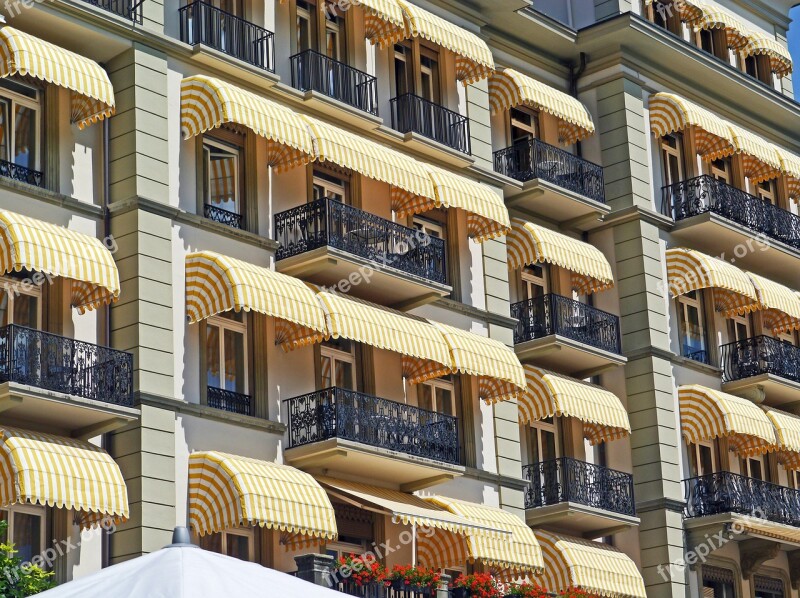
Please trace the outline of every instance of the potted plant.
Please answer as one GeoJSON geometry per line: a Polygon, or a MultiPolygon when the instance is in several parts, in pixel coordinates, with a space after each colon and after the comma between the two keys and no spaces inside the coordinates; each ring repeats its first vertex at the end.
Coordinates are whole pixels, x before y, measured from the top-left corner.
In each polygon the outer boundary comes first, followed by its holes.
{"type": "Polygon", "coordinates": [[[507,587],[504,594],[506,597],[523,598],[547,598],[549,593],[548,590],[538,585],[528,582],[524,582],[517,584],[512,584],[507,587]]]}
{"type": "Polygon", "coordinates": [[[570,587],[558,594],[558,598],[599,598],[598,596],[580,588],[574,587],[570,587]]]}
{"type": "Polygon", "coordinates": [[[338,569],[348,581],[358,586],[364,586],[375,583],[384,583],[387,574],[384,566],[375,559],[369,559],[352,555],[341,556],[337,564],[338,569]]]}
{"type": "Polygon", "coordinates": [[[453,593],[453,598],[500,598],[502,593],[495,578],[491,575],[487,573],[479,573],[481,574],[461,575],[452,583],[453,593]]]}
{"type": "Polygon", "coordinates": [[[440,574],[434,570],[410,565],[405,566],[395,565],[392,570],[388,575],[388,581],[392,588],[396,590],[406,590],[411,591],[425,595],[431,595],[436,589],[441,579],[440,574]]]}

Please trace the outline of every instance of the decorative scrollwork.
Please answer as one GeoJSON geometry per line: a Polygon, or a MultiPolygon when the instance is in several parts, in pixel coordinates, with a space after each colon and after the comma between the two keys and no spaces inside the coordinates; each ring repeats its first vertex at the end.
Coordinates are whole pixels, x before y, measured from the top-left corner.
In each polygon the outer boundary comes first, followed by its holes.
{"type": "Polygon", "coordinates": [[[729,382],[766,374],[771,374],[800,383],[800,348],[782,340],[764,336],[759,336],[724,345],[721,349],[723,366],[723,382],[729,382]]]}
{"type": "Polygon", "coordinates": [[[0,176],[39,187],[43,187],[44,183],[44,177],[43,173],[5,160],[0,160],[0,176]]]}
{"type": "Polygon", "coordinates": [[[207,387],[207,403],[210,407],[231,413],[252,416],[252,401],[251,396],[214,387],[207,387]]]}
{"type": "Polygon", "coordinates": [[[240,214],[226,210],[210,204],[205,204],[204,209],[204,216],[209,219],[233,228],[240,229],[242,228],[242,217],[240,214]]]}

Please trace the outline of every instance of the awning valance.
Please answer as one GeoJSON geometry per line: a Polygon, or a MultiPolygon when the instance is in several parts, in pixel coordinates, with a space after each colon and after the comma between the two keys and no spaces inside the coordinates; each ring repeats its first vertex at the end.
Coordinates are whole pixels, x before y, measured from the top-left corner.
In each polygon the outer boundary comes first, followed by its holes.
{"type": "Polygon", "coordinates": [[[226,125],[245,127],[268,141],[269,163],[280,170],[307,163],[316,156],[307,124],[299,114],[277,103],[218,79],[200,75],[183,78],[181,86],[181,129],[185,140],[209,130],[226,125]]]}
{"type": "Polygon", "coordinates": [[[756,289],[747,274],[729,263],[694,250],[683,248],[673,248],[666,251],[668,281],[670,293],[675,297],[706,288],[715,288],[714,294],[717,310],[728,316],[738,314],[748,313],[759,309],[760,303],[756,289]]]}
{"type": "Polygon", "coordinates": [[[776,334],[794,330],[800,329],[800,295],[794,290],[752,273],[747,273],[755,288],[759,299],[761,309],[764,315],[764,325],[776,334]]]}
{"type": "Polygon", "coordinates": [[[765,408],[766,414],[774,426],[777,436],[777,451],[779,460],[783,463],[786,468],[792,470],[800,470],[800,417],[770,408],[765,408]]]}
{"type": "Polygon", "coordinates": [[[610,264],[601,251],[594,246],[519,218],[513,218],[512,228],[507,238],[508,256],[509,266],[513,268],[521,268],[530,264],[546,262],[563,268],[572,272],[572,286],[575,291],[588,294],[605,290],[614,286],[613,274],[610,264]]]}
{"type": "Polygon", "coordinates": [[[192,529],[201,536],[241,526],[259,526],[305,537],[310,541],[314,538],[336,540],[337,532],[334,510],[325,492],[312,476],[297,469],[285,465],[212,451],[192,453],[189,457],[189,518],[192,529]]]}
{"type": "Polygon", "coordinates": [[[510,68],[507,68],[501,72],[495,72],[489,82],[490,101],[493,113],[498,113],[509,108],[525,105],[542,111],[557,117],[559,124],[559,138],[562,143],[568,145],[592,135],[596,131],[591,115],[585,106],[577,99],[548,85],[510,68]]]}
{"type": "Polygon", "coordinates": [[[748,39],[746,44],[742,51],[746,56],[761,55],[765,55],[769,57],[772,70],[778,77],[784,77],[790,75],[793,70],[793,61],[788,49],[774,38],[764,33],[753,31],[748,32],[748,39]]]}
{"type": "Polygon", "coordinates": [[[252,310],[276,318],[276,338],[286,349],[309,343],[321,341],[326,332],[325,314],[314,292],[300,280],[273,271],[266,267],[262,267],[209,251],[199,251],[188,255],[185,262],[186,280],[186,307],[188,320],[194,323],[226,311],[252,310]]]}
{"type": "Polygon", "coordinates": [[[744,173],[754,184],[780,176],[782,168],[780,157],[774,145],[761,137],[735,124],[728,122],[736,153],[742,153],[744,173]]]}
{"type": "Polygon", "coordinates": [[[631,430],[628,414],[618,397],[604,388],[526,364],[524,368],[527,381],[527,389],[519,399],[519,418],[521,423],[528,424],[554,416],[573,417],[584,422],[584,436],[594,445],[628,436],[631,430]]]}
{"type": "Polygon", "coordinates": [[[403,12],[406,26],[405,37],[410,38],[420,37],[452,51],[456,56],[456,78],[466,84],[479,81],[491,75],[494,70],[495,66],[492,54],[486,42],[476,35],[444,19],[405,0],[396,0],[403,12]]]}
{"type": "Polygon", "coordinates": [[[7,507],[16,504],[36,504],[74,510],[80,512],[83,527],[88,527],[100,523],[106,518],[118,522],[127,520],[129,513],[127,488],[119,467],[106,451],[87,442],[3,426],[0,430],[0,507],[7,507]]]}
{"type": "Polygon", "coordinates": [[[727,437],[732,449],[743,456],[764,454],[776,448],[776,433],[772,423],[763,410],[749,400],[699,385],[686,385],[678,388],[680,408],[682,433],[688,442],[695,443],[723,437],[727,437]]]}
{"type": "Polygon", "coordinates": [[[15,75],[27,75],[70,90],[72,94],[72,122],[77,124],[82,128],[114,114],[115,110],[114,91],[106,71],[96,62],[6,25],[0,31],[0,78],[15,75]]]}
{"type": "Polygon", "coordinates": [[[119,273],[111,252],[99,239],[52,224],[5,210],[0,210],[0,257],[3,273],[31,270],[72,280],[71,304],[82,313],[117,300],[120,293],[119,273]]]}
{"type": "Polygon", "coordinates": [[[498,529],[506,532],[506,536],[469,534],[466,543],[448,543],[448,537],[436,534],[420,538],[419,543],[419,560],[428,566],[446,568],[444,567],[462,566],[469,561],[477,561],[495,570],[497,575],[502,578],[513,578],[530,574],[540,574],[544,567],[544,563],[541,550],[532,530],[517,516],[500,508],[458,500],[442,496],[434,496],[424,498],[429,503],[446,509],[452,513],[477,525],[498,529]]]}
{"type": "Polygon", "coordinates": [[[545,568],[543,576],[539,578],[550,591],[562,592],[572,587],[578,587],[593,595],[609,598],[646,598],[647,594],[642,576],[632,559],[619,550],[606,544],[556,534],[542,530],[536,530],[535,535],[541,546],[544,556],[545,568]]]}
{"type": "Polygon", "coordinates": [[[698,153],[709,160],[724,157],[732,154],[736,151],[732,134],[728,121],[719,117],[708,110],[682,97],[668,93],[657,93],[650,98],[649,106],[651,131],[659,138],[677,132],[687,132],[694,135],[698,153]]]}
{"type": "Polygon", "coordinates": [[[514,351],[502,343],[484,336],[437,322],[430,322],[440,331],[449,347],[453,372],[471,375],[478,378],[479,386],[479,397],[488,402],[495,402],[515,398],[525,387],[525,378],[522,366],[514,351]]]}

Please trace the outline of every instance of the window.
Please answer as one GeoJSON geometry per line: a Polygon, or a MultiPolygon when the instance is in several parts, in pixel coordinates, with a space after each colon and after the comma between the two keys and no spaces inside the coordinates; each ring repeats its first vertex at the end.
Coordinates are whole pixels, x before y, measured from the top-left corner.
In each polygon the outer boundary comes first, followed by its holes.
{"type": "Polygon", "coordinates": [[[22,271],[16,275],[9,275],[0,280],[1,284],[7,284],[9,289],[14,289],[9,292],[0,292],[0,326],[5,326],[11,324],[36,329],[41,329],[41,287],[23,288],[15,278],[29,278],[30,272],[22,271]]]}
{"type": "Polygon", "coordinates": [[[524,267],[521,272],[522,292],[523,300],[531,300],[542,296],[548,293],[548,272],[546,266],[542,264],[534,264],[529,266],[524,267]]]}
{"type": "Polygon", "coordinates": [[[355,371],[354,342],[344,339],[331,339],[322,343],[320,347],[321,357],[321,382],[322,388],[337,387],[355,391],[354,369],[355,371]]]}
{"type": "Polygon", "coordinates": [[[731,166],[730,159],[720,159],[712,161],[710,165],[710,173],[713,178],[728,184],[731,184],[731,166]]]}
{"type": "Polygon", "coordinates": [[[683,141],[682,137],[678,135],[669,135],[662,138],[661,143],[664,184],[670,186],[675,185],[681,182],[685,179],[684,172],[684,164],[682,143],[683,141]]]}
{"type": "Polygon", "coordinates": [[[422,217],[414,216],[412,221],[412,225],[415,230],[419,231],[432,238],[446,239],[446,224],[422,217]]]}
{"type": "Polygon", "coordinates": [[[325,554],[334,558],[334,562],[338,562],[341,557],[345,557],[351,555],[355,555],[357,556],[365,553],[366,548],[364,543],[334,542],[330,542],[326,544],[325,550],[325,554]]]}
{"type": "Polygon", "coordinates": [[[784,588],[784,582],[780,579],[757,575],[753,576],[753,582],[755,591],[754,598],[783,598],[786,596],[784,588]]]}
{"type": "Polygon", "coordinates": [[[209,534],[200,538],[200,547],[207,550],[239,559],[245,561],[255,561],[254,548],[254,533],[252,528],[237,528],[222,532],[209,534]]]}
{"type": "Polygon", "coordinates": [[[529,433],[529,455],[530,463],[539,463],[552,460],[558,458],[559,454],[557,438],[557,428],[555,419],[553,417],[531,423],[529,433]]]}
{"type": "Polygon", "coordinates": [[[702,566],[703,591],[703,598],[735,598],[734,583],[734,575],[732,571],[725,569],[704,565],[702,566]]]}
{"type": "Polygon", "coordinates": [[[788,470],[787,472],[789,483],[789,487],[800,491],[800,470],[788,470]]]}
{"type": "Polygon", "coordinates": [[[31,170],[40,170],[40,91],[18,82],[6,79],[0,82],[0,159],[4,160],[31,170]]]}
{"type": "Polygon", "coordinates": [[[45,544],[45,512],[43,508],[30,505],[17,505],[6,509],[0,509],[0,521],[8,521],[7,539],[15,545],[16,555],[24,561],[29,561],[34,556],[41,554],[45,544]]]}
{"type": "Polygon", "coordinates": [[[208,387],[221,389],[241,394],[248,394],[246,346],[247,346],[245,316],[243,312],[226,312],[208,320],[206,326],[206,361],[207,383],[208,387]]]}
{"type": "Polygon", "coordinates": [[[727,319],[728,333],[730,342],[739,342],[751,338],[751,320],[749,315],[744,315],[742,316],[735,316],[727,319]]]}
{"type": "Polygon", "coordinates": [[[296,50],[298,53],[308,50],[316,50],[318,46],[317,41],[317,33],[318,35],[317,23],[318,11],[315,3],[302,0],[296,0],[296,50]]]}
{"type": "Polygon", "coordinates": [[[347,53],[346,26],[345,19],[335,4],[330,9],[325,11],[325,52],[328,57],[341,62],[347,62],[347,53]]]}
{"type": "Polygon", "coordinates": [[[773,337],[777,339],[787,343],[791,345],[796,345],[795,331],[789,332],[784,332],[773,334],[773,337]]]}
{"type": "Polygon", "coordinates": [[[441,99],[439,65],[438,52],[423,46],[420,46],[420,83],[418,95],[436,104],[441,104],[441,99]]]}
{"type": "Polygon", "coordinates": [[[312,197],[314,201],[325,198],[332,199],[343,203],[350,204],[349,189],[349,181],[345,177],[318,169],[314,169],[313,174],[313,180],[312,197]]]}
{"type": "Polygon", "coordinates": [[[749,75],[768,85],[773,86],[773,75],[771,63],[769,57],[764,55],[753,55],[740,58],[740,68],[749,75]]]}
{"type": "Polygon", "coordinates": [[[418,385],[418,399],[420,408],[450,416],[456,416],[456,409],[454,393],[454,384],[451,376],[435,379],[418,385]]]}
{"type": "Polygon", "coordinates": [[[672,2],[663,2],[659,0],[649,3],[645,2],[643,7],[642,14],[650,21],[656,25],[677,35],[682,35],[682,23],[679,15],[672,2]]]}
{"type": "Polygon", "coordinates": [[[704,363],[709,363],[708,347],[706,337],[703,306],[701,293],[696,290],[681,296],[677,299],[681,344],[681,355],[687,358],[704,363]]]}
{"type": "Polygon", "coordinates": [[[716,446],[714,441],[705,441],[690,445],[690,455],[692,468],[695,476],[700,477],[710,475],[718,471],[718,467],[716,446]]]}
{"type": "Polygon", "coordinates": [[[763,481],[768,481],[768,474],[767,465],[764,456],[760,454],[760,456],[749,457],[740,459],[740,473],[744,476],[763,481]]]}
{"type": "MultiPolygon", "coordinates": [[[[241,147],[236,147],[210,138],[204,137],[203,145],[204,203],[215,210],[220,210],[241,216],[239,181],[241,147]]],[[[216,215],[208,213],[209,217],[216,219],[216,215]]]]}
{"type": "Polygon", "coordinates": [[[442,97],[439,52],[435,49],[421,44],[418,39],[414,39],[395,44],[394,51],[394,93],[395,97],[408,93],[417,95],[435,104],[441,104],[442,97]]]}
{"type": "Polygon", "coordinates": [[[509,118],[509,138],[511,145],[526,144],[531,140],[539,137],[539,113],[535,111],[525,108],[512,108],[508,110],[509,118]]]}
{"type": "Polygon", "coordinates": [[[762,200],[774,205],[777,205],[777,197],[774,180],[769,180],[756,184],[756,195],[762,200]]]}

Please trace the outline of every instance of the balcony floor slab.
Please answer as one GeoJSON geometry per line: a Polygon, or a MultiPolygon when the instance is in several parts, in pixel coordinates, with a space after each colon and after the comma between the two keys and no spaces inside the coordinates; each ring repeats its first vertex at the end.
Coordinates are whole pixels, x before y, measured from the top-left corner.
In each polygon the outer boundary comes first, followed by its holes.
{"type": "Polygon", "coordinates": [[[542,179],[534,179],[518,185],[507,185],[505,191],[506,205],[523,216],[543,217],[559,224],[562,228],[583,231],[588,231],[600,226],[606,216],[610,213],[611,209],[606,205],[542,179]]]}
{"type": "Polygon", "coordinates": [[[722,384],[722,391],[747,398],[757,403],[763,403],[768,406],[779,407],[784,410],[800,413],[800,383],[772,374],[767,373],[722,384]]]}
{"type": "Polygon", "coordinates": [[[583,379],[618,367],[627,363],[627,359],[623,356],[587,345],[559,335],[551,335],[515,345],[515,350],[520,360],[525,363],[529,363],[567,375],[583,379]]]}
{"type": "Polygon", "coordinates": [[[475,160],[472,156],[438,142],[419,133],[413,131],[405,133],[396,130],[384,125],[377,130],[386,137],[403,144],[402,149],[408,148],[422,155],[458,168],[465,168],[474,164],[475,160]]]}
{"type": "Polygon", "coordinates": [[[526,509],[526,521],[529,526],[536,528],[540,527],[588,539],[611,535],[622,532],[639,525],[640,521],[638,517],[620,514],[572,502],[563,502],[558,504],[526,509]]]}
{"type": "Polygon", "coordinates": [[[755,538],[778,542],[782,550],[793,551],[800,547],[800,529],[752,517],[748,517],[732,513],[722,513],[715,515],[685,519],[684,524],[688,537],[690,546],[696,546],[707,543],[709,537],[717,537],[720,532],[728,541],[739,542],[755,538]],[[775,534],[766,534],[747,530],[743,533],[733,533],[731,528],[742,525],[743,521],[752,520],[756,525],[774,529],[775,534]]]}

